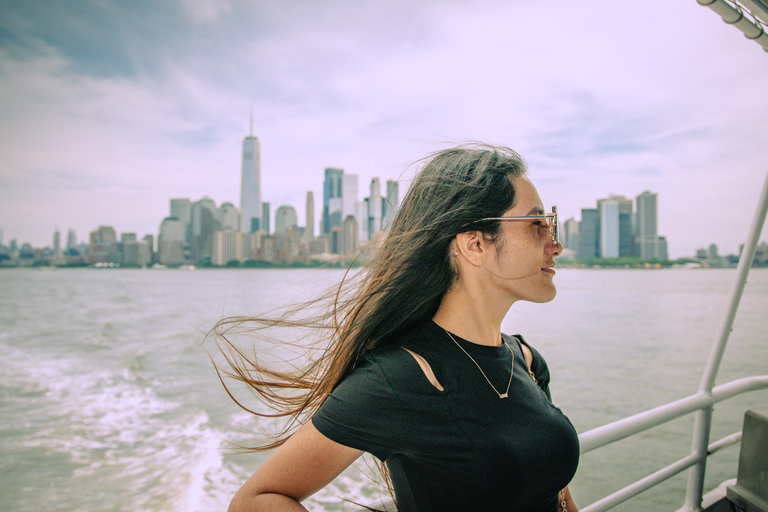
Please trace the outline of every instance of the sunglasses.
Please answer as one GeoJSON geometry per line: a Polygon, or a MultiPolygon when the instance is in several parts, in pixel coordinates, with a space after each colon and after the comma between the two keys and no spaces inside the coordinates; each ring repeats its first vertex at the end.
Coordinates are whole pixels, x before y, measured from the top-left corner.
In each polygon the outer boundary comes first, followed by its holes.
{"type": "Polygon", "coordinates": [[[547,223],[548,229],[548,233],[551,238],[553,243],[558,244],[558,221],[557,206],[552,206],[552,213],[537,215],[513,216],[509,217],[505,217],[483,218],[476,222],[493,221],[513,221],[517,220],[540,219],[547,223]]]}

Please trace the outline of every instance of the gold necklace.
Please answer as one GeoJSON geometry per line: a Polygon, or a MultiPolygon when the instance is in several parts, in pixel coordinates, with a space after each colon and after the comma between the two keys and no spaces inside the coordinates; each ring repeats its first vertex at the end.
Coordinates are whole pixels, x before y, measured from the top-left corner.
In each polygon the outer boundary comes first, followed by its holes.
{"type": "Polygon", "coordinates": [[[511,384],[514,368],[514,354],[509,346],[502,340],[502,342],[509,351],[512,357],[512,361],[509,381],[506,390],[503,394],[498,391],[488,378],[481,367],[472,357],[456,340],[445,328],[444,330],[453,341],[477,367],[485,379],[500,399],[508,398],[508,394],[511,384]]]}
{"type": "MultiPolygon", "coordinates": [[[[502,339],[502,343],[507,347],[512,357],[512,365],[510,373],[510,378],[505,393],[499,393],[498,391],[488,378],[478,363],[472,357],[456,340],[445,328],[444,330],[455,344],[468,356],[477,367],[485,379],[494,391],[496,392],[500,399],[508,398],[508,394],[511,384],[514,368],[514,354],[509,346],[502,339]]],[[[567,505],[564,490],[561,490],[558,494],[560,512],[567,512],[567,505]]],[[[528,372],[536,384],[539,384],[531,368],[529,366],[528,372]]]]}

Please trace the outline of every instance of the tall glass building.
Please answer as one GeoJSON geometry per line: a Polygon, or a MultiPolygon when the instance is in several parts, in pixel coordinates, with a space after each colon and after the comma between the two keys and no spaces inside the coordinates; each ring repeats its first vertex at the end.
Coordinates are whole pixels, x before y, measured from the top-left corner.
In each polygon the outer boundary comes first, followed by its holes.
{"type": "Polygon", "coordinates": [[[651,192],[646,190],[636,197],[637,221],[637,235],[641,236],[652,235],[657,235],[657,194],[651,192]]]}
{"type": "Polygon", "coordinates": [[[658,235],[657,218],[658,218],[657,195],[649,191],[645,191],[636,197],[637,213],[636,223],[637,227],[637,235],[636,239],[638,256],[643,260],[656,259],[666,260],[668,258],[666,238],[658,235]]]}
{"type": "Polygon", "coordinates": [[[251,133],[243,139],[242,164],[241,199],[240,207],[241,215],[241,231],[246,233],[257,232],[263,229],[261,224],[262,212],[260,168],[260,151],[258,139],[252,135],[252,120],[251,122],[251,133]]]}
{"type": "Polygon", "coordinates": [[[335,168],[325,168],[324,194],[322,220],[322,234],[329,234],[333,227],[341,227],[343,207],[343,177],[344,173],[343,169],[335,168]]]}
{"type": "Polygon", "coordinates": [[[603,258],[620,257],[633,257],[632,242],[632,227],[633,201],[621,195],[610,194],[608,198],[598,200],[597,203],[601,218],[600,242],[601,246],[600,252],[603,258]],[[612,204],[606,209],[602,209],[602,204],[606,202],[612,204]]]}
{"type": "Polygon", "coordinates": [[[619,258],[620,238],[619,203],[613,200],[604,200],[599,203],[598,207],[600,218],[600,252],[602,258],[619,258]]]}
{"type": "Polygon", "coordinates": [[[600,257],[600,217],[597,209],[587,208],[582,208],[581,213],[579,255],[579,260],[587,260],[600,257]]]}

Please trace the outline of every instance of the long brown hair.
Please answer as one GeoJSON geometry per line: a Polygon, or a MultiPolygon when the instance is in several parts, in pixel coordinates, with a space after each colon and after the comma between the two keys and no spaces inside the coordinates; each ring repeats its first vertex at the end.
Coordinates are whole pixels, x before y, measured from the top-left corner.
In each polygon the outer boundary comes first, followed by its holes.
{"type": "MultiPolygon", "coordinates": [[[[451,262],[449,247],[454,237],[479,219],[500,216],[514,205],[516,195],[512,179],[527,172],[522,158],[510,148],[473,144],[439,151],[425,158],[383,239],[370,247],[370,258],[363,270],[348,270],[339,286],[331,293],[314,301],[293,306],[279,314],[256,317],[233,317],[223,319],[207,334],[217,342],[228,364],[215,366],[227,391],[240,407],[259,416],[285,419],[284,427],[272,433],[271,440],[249,449],[266,450],[282,445],[292,431],[314,414],[335,387],[354,367],[357,360],[367,352],[395,343],[417,324],[434,316],[443,296],[456,280],[456,270],[451,262]],[[294,341],[312,353],[301,365],[288,369],[271,367],[262,363],[255,351],[246,350],[233,340],[242,334],[270,340],[270,329],[308,329],[314,335],[309,343],[294,341]],[[259,399],[270,407],[266,412],[247,405],[234,396],[223,379],[224,375],[241,382],[259,399]]],[[[494,241],[499,236],[499,222],[483,225],[482,231],[494,241]]]]}

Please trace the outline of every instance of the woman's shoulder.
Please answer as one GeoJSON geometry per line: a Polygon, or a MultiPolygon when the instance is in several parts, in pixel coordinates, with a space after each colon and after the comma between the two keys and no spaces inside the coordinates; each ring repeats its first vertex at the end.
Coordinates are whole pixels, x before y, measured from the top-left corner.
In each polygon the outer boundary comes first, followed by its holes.
{"type": "Polygon", "coordinates": [[[363,355],[355,366],[355,369],[362,367],[367,368],[369,367],[388,376],[396,375],[402,368],[402,362],[407,354],[399,345],[389,345],[384,347],[369,351],[363,355]]]}
{"type": "Polygon", "coordinates": [[[445,331],[434,322],[430,320],[418,324],[411,329],[407,334],[403,336],[398,345],[412,350],[428,353],[443,352],[448,341],[445,331]]]}
{"type": "Polygon", "coordinates": [[[521,350],[525,353],[523,347],[527,347],[530,351],[532,356],[532,360],[529,366],[530,369],[534,374],[540,386],[547,387],[550,380],[550,375],[548,365],[545,359],[538,350],[531,345],[521,334],[509,335],[502,334],[503,339],[508,343],[515,343],[519,345],[521,350]]]}
{"type": "Polygon", "coordinates": [[[442,343],[436,343],[436,339],[439,338],[439,334],[431,327],[429,322],[422,322],[414,326],[406,332],[395,339],[390,340],[386,346],[367,352],[364,357],[370,360],[374,360],[382,364],[387,364],[398,363],[407,352],[404,348],[415,352],[439,350],[436,346],[442,343]]]}
{"type": "Polygon", "coordinates": [[[527,348],[533,356],[534,363],[538,362],[542,362],[546,364],[545,360],[539,351],[526,340],[523,336],[519,334],[509,335],[502,333],[502,337],[505,342],[509,344],[518,344],[523,351],[523,347],[527,348]]]}
{"type": "Polygon", "coordinates": [[[436,346],[435,339],[436,335],[424,324],[419,324],[400,338],[383,347],[368,352],[360,358],[353,372],[359,369],[366,372],[376,372],[386,379],[394,389],[404,386],[412,387],[414,380],[420,383],[423,363],[419,362],[419,357],[430,366],[441,366],[440,348],[436,346]]]}

